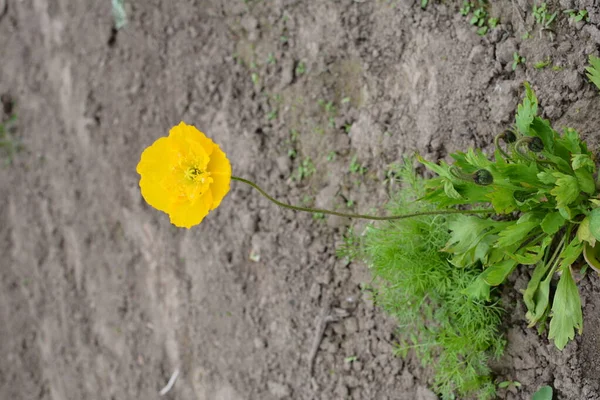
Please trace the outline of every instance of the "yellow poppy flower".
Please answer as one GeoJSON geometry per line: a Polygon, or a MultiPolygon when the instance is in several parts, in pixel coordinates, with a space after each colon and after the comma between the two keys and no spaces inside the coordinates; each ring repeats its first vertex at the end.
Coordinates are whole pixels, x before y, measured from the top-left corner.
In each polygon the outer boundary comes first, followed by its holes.
{"type": "Polygon", "coordinates": [[[189,228],[200,223],[209,211],[216,208],[229,190],[231,177],[231,166],[225,154],[218,145],[193,126],[181,123],[170,130],[169,136],[160,138],[143,151],[136,170],[141,177],[139,184],[143,198],[153,207],[168,214],[172,223],[179,227],[189,228]]]}

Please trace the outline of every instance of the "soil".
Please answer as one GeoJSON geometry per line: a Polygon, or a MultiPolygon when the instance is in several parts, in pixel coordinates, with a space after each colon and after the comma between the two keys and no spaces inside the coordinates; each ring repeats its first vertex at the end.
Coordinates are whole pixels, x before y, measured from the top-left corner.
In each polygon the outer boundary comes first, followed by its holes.
{"type": "MultiPolygon", "coordinates": [[[[141,151],[182,119],[205,132],[225,149],[236,175],[252,179],[283,201],[364,212],[380,212],[394,187],[386,177],[387,166],[416,151],[433,160],[475,145],[489,150],[494,134],[508,127],[523,93],[522,81],[529,81],[540,99],[542,114],[558,125],[576,127],[594,150],[599,148],[600,95],[584,76],[588,54],[598,54],[600,43],[600,6],[596,0],[548,1],[549,9],[560,11],[552,31],[541,31],[532,14],[532,0],[494,1],[490,11],[501,23],[482,38],[458,11],[460,3],[431,1],[424,11],[417,1],[387,0],[235,0],[124,1],[128,24],[116,31],[109,1],[81,2],[62,0],[0,0],[0,94],[4,96],[4,118],[14,111],[18,115],[16,135],[25,148],[0,173],[0,399],[155,399],[176,370],[180,375],[165,399],[437,399],[428,388],[431,374],[414,359],[393,357],[395,323],[374,305],[362,287],[371,280],[366,266],[336,257],[335,249],[349,225],[361,230],[362,222],[283,211],[236,181],[222,205],[191,231],[171,226],[167,216],[149,207],[140,196],[136,167],[141,151]],[[562,9],[588,9],[590,22],[571,22],[562,9]],[[514,51],[527,61],[512,69],[514,51]],[[550,58],[550,66],[541,70],[533,65],[550,58]]],[[[499,381],[519,381],[522,387],[499,390],[501,399],[528,399],[542,384],[554,386],[557,399],[600,399],[600,279],[590,273],[579,283],[584,305],[584,332],[562,352],[526,324],[518,290],[525,287],[527,270],[516,273],[504,294],[508,345],[505,356],[493,366],[499,381]]]]}

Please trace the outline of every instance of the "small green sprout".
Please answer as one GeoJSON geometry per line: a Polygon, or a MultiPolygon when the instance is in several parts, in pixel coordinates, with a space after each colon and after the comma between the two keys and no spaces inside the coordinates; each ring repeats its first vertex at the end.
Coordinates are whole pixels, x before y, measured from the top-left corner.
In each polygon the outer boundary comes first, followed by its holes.
{"type": "Polygon", "coordinates": [[[345,104],[350,102],[351,100],[351,98],[349,97],[345,97],[341,100],[341,104],[345,104]]]}
{"type": "Polygon", "coordinates": [[[274,53],[270,53],[269,52],[266,63],[271,65],[276,64],[277,61],[273,54],[274,53]]]}
{"type": "Polygon", "coordinates": [[[357,160],[357,156],[355,155],[352,159],[349,167],[349,171],[352,173],[358,173],[362,175],[364,175],[367,170],[367,168],[359,163],[357,160]]]}
{"type": "Polygon", "coordinates": [[[314,220],[321,220],[325,219],[325,214],[318,212],[316,212],[312,214],[314,220]]]}
{"type": "Polygon", "coordinates": [[[571,19],[575,22],[586,21],[584,22],[589,22],[589,17],[588,12],[587,10],[583,10],[569,9],[562,12],[568,14],[570,19],[571,19]]]}
{"type": "Polygon", "coordinates": [[[555,19],[559,12],[555,12],[550,14],[546,3],[544,2],[538,6],[534,5],[533,8],[533,15],[535,20],[537,24],[542,26],[542,29],[549,29],[551,24],[553,23],[555,19]]]}
{"type": "Polygon", "coordinates": [[[251,79],[254,85],[257,86],[259,83],[259,75],[257,73],[253,72],[251,75],[251,79]]]}
{"type": "Polygon", "coordinates": [[[473,8],[473,4],[469,1],[465,0],[463,3],[463,5],[460,9],[459,11],[462,16],[466,16],[470,13],[472,8],[473,8]]]}
{"type": "Polygon", "coordinates": [[[473,25],[480,27],[483,27],[488,17],[488,13],[481,7],[476,9],[473,13],[473,15],[470,20],[470,24],[473,25]]]}
{"type": "Polygon", "coordinates": [[[540,70],[545,68],[549,66],[552,62],[550,57],[548,56],[545,60],[537,62],[534,66],[534,68],[540,70]]]}
{"type": "Polygon", "coordinates": [[[428,4],[428,0],[421,0],[421,8],[424,9],[426,8],[428,4]]]}
{"type": "Polygon", "coordinates": [[[531,33],[528,31],[527,31],[520,37],[524,40],[531,38],[531,33]]]}
{"type": "Polygon", "coordinates": [[[523,64],[526,62],[526,58],[519,55],[518,52],[514,52],[513,54],[513,58],[512,69],[514,71],[516,70],[518,65],[523,64]]]}
{"type": "Polygon", "coordinates": [[[350,357],[346,357],[344,360],[345,363],[351,363],[357,361],[358,357],[356,356],[348,356],[350,357]]]}
{"type": "Polygon", "coordinates": [[[520,382],[516,381],[505,381],[498,383],[497,387],[502,389],[504,388],[508,388],[513,387],[518,389],[519,388],[522,386],[520,382]]]}
{"type": "Polygon", "coordinates": [[[334,151],[330,151],[327,156],[327,160],[328,162],[332,162],[336,160],[337,153],[334,151]]]}
{"type": "Polygon", "coordinates": [[[304,178],[308,178],[313,175],[316,171],[315,165],[314,164],[310,157],[305,157],[304,159],[298,167],[296,178],[299,181],[303,180],[304,178]]]}
{"type": "Polygon", "coordinates": [[[272,109],[272,110],[268,112],[267,117],[268,121],[271,121],[277,118],[278,116],[278,110],[276,109],[272,109]]]}
{"type": "Polygon", "coordinates": [[[297,77],[298,76],[303,75],[306,71],[306,66],[304,62],[300,61],[297,65],[295,69],[295,73],[297,77]]]}
{"type": "Polygon", "coordinates": [[[17,138],[12,134],[15,130],[17,118],[16,114],[12,114],[8,119],[3,122],[0,122],[0,146],[1,154],[6,157],[5,165],[10,165],[13,160],[14,154],[22,150],[23,147],[17,138]]]}

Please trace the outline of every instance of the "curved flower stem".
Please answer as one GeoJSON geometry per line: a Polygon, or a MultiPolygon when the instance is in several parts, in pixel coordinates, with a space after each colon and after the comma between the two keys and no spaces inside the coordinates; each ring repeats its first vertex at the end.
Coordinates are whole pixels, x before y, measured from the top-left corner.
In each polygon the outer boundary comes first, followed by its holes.
{"type": "Polygon", "coordinates": [[[494,213],[495,209],[463,210],[450,210],[430,211],[390,216],[379,216],[338,212],[330,210],[290,205],[279,201],[267,194],[266,192],[253,182],[236,176],[231,176],[231,179],[239,181],[249,185],[255,189],[261,194],[269,200],[279,206],[297,211],[334,215],[342,217],[373,220],[396,220],[414,217],[429,215],[460,214],[471,214],[494,213]]]}

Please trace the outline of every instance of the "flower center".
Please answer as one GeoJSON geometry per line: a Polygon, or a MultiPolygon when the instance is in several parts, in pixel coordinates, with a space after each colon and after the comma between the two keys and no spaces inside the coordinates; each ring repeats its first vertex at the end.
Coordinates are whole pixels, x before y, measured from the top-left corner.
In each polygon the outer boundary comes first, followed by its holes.
{"type": "Polygon", "coordinates": [[[193,166],[186,169],[184,174],[186,179],[187,179],[195,183],[199,183],[202,184],[206,183],[207,179],[210,175],[211,174],[198,168],[194,166],[193,166]]]}
{"type": "Polygon", "coordinates": [[[188,167],[183,170],[185,181],[189,183],[181,187],[182,191],[180,197],[191,201],[195,201],[206,192],[213,180],[209,172],[194,165],[188,167]]]}

